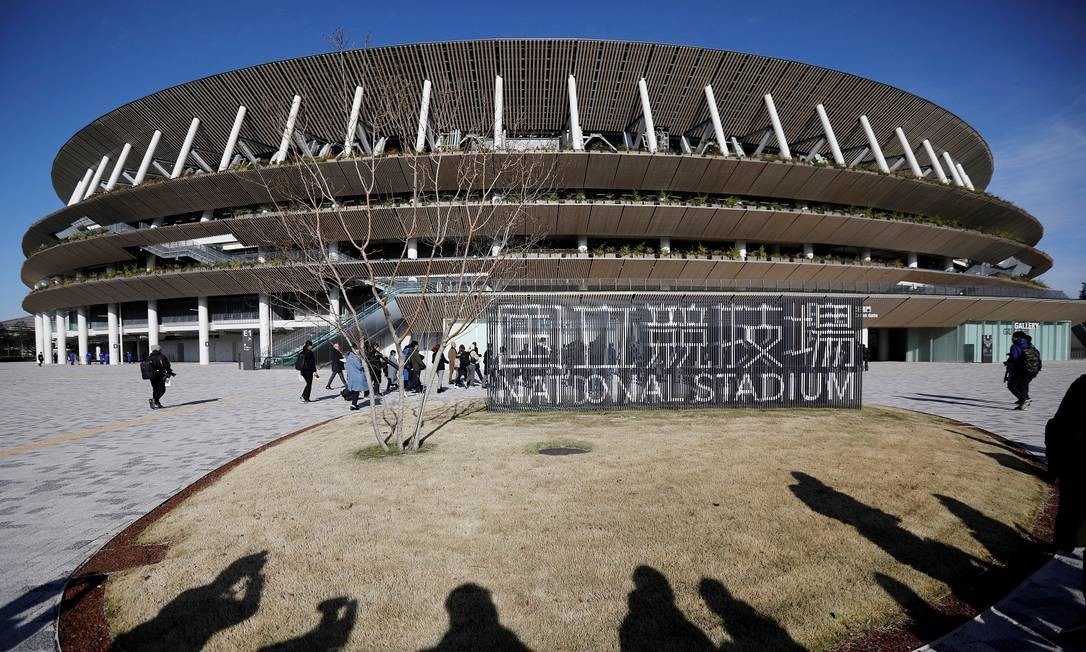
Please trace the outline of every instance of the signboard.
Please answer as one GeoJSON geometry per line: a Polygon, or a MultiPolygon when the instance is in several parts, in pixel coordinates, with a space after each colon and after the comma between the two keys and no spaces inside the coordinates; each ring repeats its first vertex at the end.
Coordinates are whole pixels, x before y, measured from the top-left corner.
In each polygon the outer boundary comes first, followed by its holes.
{"type": "Polygon", "coordinates": [[[669,300],[571,295],[522,298],[502,297],[488,311],[488,348],[491,359],[488,407],[499,410],[565,408],[612,409],[618,407],[659,408],[708,407],[860,407],[862,357],[860,347],[861,311],[860,298],[706,297],[678,302],[669,300]]]}
{"type": "Polygon", "coordinates": [[[1037,330],[1041,327],[1038,322],[1014,322],[1014,330],[1037,330]]]}

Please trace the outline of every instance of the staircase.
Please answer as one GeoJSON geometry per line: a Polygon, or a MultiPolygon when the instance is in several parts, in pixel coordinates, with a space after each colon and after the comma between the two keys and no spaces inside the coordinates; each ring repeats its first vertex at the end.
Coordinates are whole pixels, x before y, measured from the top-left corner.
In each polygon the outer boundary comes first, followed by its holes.
{"type": "MultiPolygon", "coordinates": [[[[211,265],[230,262],[239,258],[192,240],[186,240],[169,243],[140,245],[144,250],[160,258],[167,259],[174,259],[184,257],[188,257],[204,264],[211,265]]],[[[119,223],[106,227],[111,231],[118,233],[132,231],[137,229],[127,224],[119,223]]]]}

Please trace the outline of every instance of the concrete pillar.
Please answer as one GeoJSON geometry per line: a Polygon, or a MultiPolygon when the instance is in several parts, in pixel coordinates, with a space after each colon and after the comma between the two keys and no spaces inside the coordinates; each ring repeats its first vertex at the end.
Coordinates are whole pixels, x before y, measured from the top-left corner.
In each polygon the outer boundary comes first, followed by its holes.
{"type": "Polygon", "coordinates": [[[971,190],[975,190],[968,176],[960,162],[955,163],[955,167],[959,174],[963,182],[964,186],[971,190]]]}
{"type": "Polygon", "coordinates": [[[661,237],[659,243],[660,253],[666,255],[671,253],[671,242],[669,237],[661,237]]]}
{"type": "Polygon", "coordinates": [[[356,135],[361,105],[363,97],[363,88],[360,86],[356,86],[346,132],[344,144],[344,156],[351,156],[356,135]]]}
{"type": "Polygon", "coordinates": [[[861,345],[867,346],[869,342],[869,328],[863,327],[861,330],[861,345]]]}
{"type": "Polygon", "coordinates": [[[948,183],[948,179],[932,146],[928,140],[924,139],[922,142],[922,146],[928,158],[933,170],[934,170],[940,182],[944,184],[948,183]]]}
{"type": "Polygon", "coordinates": [[[339,287],[331,286],[328,290],[327,294],[329,302],[329,317],[333,323],[337,323],[338,324],[341,312],[341,299],[339,287]]]}
{"type": "Polygon", "coordinates": [[[103,156],[88,186],[85,188],[84,199],[86,199],[93,195],[99,187],[107,165],[109,161],[109,156],[103,156]]]}
{"type": "Polygon", "coordinates": [[[118,304],[110,302],[107,307],[108,341],[108,347],[109,365],[119,365],[121,361],[118,315],[118,304]]]}
{"type": "Polygon", "coordinates": [[[422,152],[423,148],[425,144],[428,127],[428,116],[431,91],[431,84],[430,80],[426,79],[423,85],[415,147],[415,152],[422,152]]]}
{"type": "Polygon", "coordinates": [[[764,102],[769,115],[778,146],[780,159],[792,160],[792,158],[785,134],[772,97],[769,93],[764,96],[764,102]]]}
{"type": "Polygon", "coordinates": [[[879,334],[878,353],[877,359],[885,361],[889,359],[889,344],[890,346],[889,337],[889,333],[887,329],[881,329],[879,334]]]}
{"type": "Polygon", "coordinates": [[[584,148],[583,136],[579,121],[579,112],[576,83],[574,76],[570,74],[567,80],[567,86],[569,102],[569,115],[571,140],[572,148],[576,151],[582,151],[584,148]]]}
{"type": "Polygon", "coordinates": [[[44,359],[44,364],[52,364],[53,341],[52,327],[53,329],[53,321],[47,313],[41,313],[43,339],[42,343],[44,359]]]}
{"type": "Polygon", "coordinates": [[[59,364],[65,364],[65,360],[67,345],[67,310],[61,309],[57,309],[55,313],[58,360],[59,364]]]}
{"type": "Polygon", "coordinates": [[[923,175],[918,162],[906,137],[901,127],[896,127],[895,133],[903,150],[906,160],[915,178],[921,178],[923,175]]]}
{"type": "Polygon", "coordinates": [[[246,112],[246,106],[239,106],[237,114],[223,152],[218,169],[219,172],[227,170],[232,159],[235,148],[246,112]]]}
{"type": "Polygon", "coordinates": [[[198,299],[198,332],[199,364],[204,365],[208,365],[210,356],[210,330],[208,300],[208,296],[200,296],[198,299]]]}
{"type": "Polygon", "coordinates": [[[747,249],[747,244],[745,240],[737,240],[735,243],[735,247],[739,254],[741,260],[746,260],[748,252],[747,249]]]}
{"type": "Polygon", "coordinates": [[[658,148],[654,124],[648,92],[646,80],[642,77],[638,83],[639,92],[642,108],[642,113],[648,150],[651,153],[656,153],[658,148]]]}
{"type": "Polygon", "coordinates": [[[961,187],[965,185],[958,171],[954,162],[948,152],[944,151],[942,155],[944,161],[956,186],[961,187]]]}
{"type": "Polygon", "coordinates": [[[192,147],[196,132],[199,126],[200,122],[199,118],[194,117],[182,145],[170,177],[172,179],[178,178],[182,173],[192,147]]]}
{"type": "Polygon", "coordinates": [[[211,220],[214,213],[213,209],[208,209],[203,211],[200,218],[200,222],[206,222],[211,220]]]}
{"type": "Polygon", "coordinates": [[[116,163],[107,182],[105,189],[107,191],[112,190],[118,182],[123,171],[123,167],[131,150],[131,143],[125,143],[119,155],[116,163]]]}
{"type": "Polygon", "coordinates": [[[955,272],[954,259],[951,257],[946,257],[944,260],[944,271],[949,272],[955,272]]]}
{"type": "Polygon", "coordinates": [[[79,306],[77,310],[78,365],[87,365],[86,357],[89,349],[88,344],[88,324],[86,306],[79,306]]]}
{"type": "Polygon", "coordinates": [[[907,255],[907,267],[914,269],[918,267],[918,257],[916,253],[909,252],[907,255]]]}
{"type": "Polygon", "coordinates": [[[501,252],[501,246],[498,244],[493,244],[491,248],[491,253],[492,257],[498,257],[501,252]]]}
{"type": "Polygon", "coordinates": [[[871,262],[871,252],[870,248],[863,248],[861,254],[861,260],[867,263],[871,262]]]}
{"type": "Polygon", "coordinates": [[[822,126],[824,134],[830,146],[834,162],[838,165],[844,165],[845,161],[840,147],[835,135],[827,114],[823,105],[818,103],[816,110],[822,126]]]}
{"type": "Polygon", "coordinates": [[[879,171],[885,173],[889,173],[889,168],[877,139],[866,115],[861,115],[860,120],[861,126],[868,140],[871,151],[875,159],[879,171]]]}
{"type": "Polygon", "coordinates": [[[150,166],[153,160],[154,154],[161,137],[161,131],[155,130],[152,136],[140,165],[134,178],[132,185],[137,186],[143,182],[150,166]]]}
{"type": "Polygon", "coordinates": [[[159,346],[159,322],[156,299],[149,299],[147,302],[148,340],[148,347],[159,346]]]}
{"type": "Polygon", "coordinates": [[[259,357],[261,361],[271,356],[271,336],[272,330],[271,309],[268,295],[263,293],[258,295],[259,341],[259,357]]]}
{"type": "Polygon", "coordinates": [[[407,259],[418,259],[418,243],[417,238],[409,238],[407,244],[407,259]]]}
{"type": "Polygon", "coordinates": [[[494,149],[500,149],[504,148],[503,118],[503,78],[498,74],[495,79],[494,104],[494,149]]]}
{"type": "Polygon", "coordinates": [[[42,316],[39,312],[34,314],[35,336],[35,360],[37,360],[38,355],[44,355],[43,336],[43,331],[42,316]]]}
{"type": "Polygon", "coordinates": [[[704,91],[710,114],[710,119],[712,124],[715,137],[721,154],[727,157],[728,153],[727,139],[724,134],[717,106],[714,92],[711,85],[705,85],[704,91]]]}
{"type": "Polygon", "coordinates": [[[578,252],[583,254],[588,252],[588,238],[584,235],[580,235],[578,238],[578,252]]]}
{"type": "Polygon", "coordinates": [[[814,253],[813,244],[803,244],[803,250],[805,258],[809,259],[813,259],[814,253]]]}

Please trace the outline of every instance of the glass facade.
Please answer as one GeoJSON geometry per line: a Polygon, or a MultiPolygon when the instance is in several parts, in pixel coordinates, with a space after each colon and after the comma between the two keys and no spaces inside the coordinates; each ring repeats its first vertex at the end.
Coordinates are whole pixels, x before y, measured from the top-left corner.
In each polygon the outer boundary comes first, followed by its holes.
{"type": "Polygon", "coordinates": [[[1026,331],[1033,339],[1033,343],[1041,352],[1043,360],[1067,360],[1070,356],[1070,321],[1046,322],[975,321],[965,323],[955,327],[933,328],[911,328],[907,330],[906,361],[957,362],[1003,362],[1012,343],[1011,336],[1016,330],[1026,331]]]}

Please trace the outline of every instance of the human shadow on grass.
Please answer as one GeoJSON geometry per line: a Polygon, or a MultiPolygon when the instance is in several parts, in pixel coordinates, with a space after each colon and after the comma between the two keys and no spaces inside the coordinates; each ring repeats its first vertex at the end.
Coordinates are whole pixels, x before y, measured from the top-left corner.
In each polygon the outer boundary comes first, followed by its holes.
{"type": "Polygon", "coordinates": [[[874,573],[874,580],[901,608],[909,621],[909,630],[921,641],[931,640],[950,630],[959,623],[952,617],[937,610],[908,586],[889,576],[881,573],[874,573]]]}
{"type": "Polygon", "coordinates": [[[699,585],[699,592],[705,603],[721,620],[731,639],[730,643],[724,643],[719,650],[733,651],[756,650],[795,651],[804,650],[774,618],[760,612],[744,601],[733,596],[723,584],[713,579],[703,578],[699,585]]]}
{"type": "Polygon", "coordinates": [[[321,615],[321,620],[313,630],[293,639],[261,648],[259,652],[306,652],[314,650],[339,650],[346,646],[355,624],[358,608],[358,601],[345,597],[338,597],[322,601],[316,609],[321,615]]]}
{"type": "Polygon", "coordinates": [[[264,551],[240,558],[229,565],[209,584],[184,591],[163,607],[155,617],[116,637],[111,649],[117,651],[150,649],[171,650],[201,650],[216,633],[241,623],[257,613],[264,584],[263,569],[267,561],[268,552],[264,551]]]}
{"type": "Polygon", "coordinates": [[[1001,465],[1005,467],[1021,473],[1039,478],[1045,478],[1047,474],[1043,468],[1030,462],[1016,455],[1009,455],[1005,453],[997,452],[984,452],[983,454],[993,459],[1001,465]]]}
{"type": "Polygon", "coordinates": [[[994,560],[1004,566],[1010,566],[1020,562],[1023,556],[1035,556],[1041,554],[1039,544],[1029,532],[1023,529],[1009,526],[954,498],[939,494],[934,494],[935,498],[951,513],[957,517],[968,529],[973,538],[985,548],[994,560]]]}
{"type": "Polygon", "coordinates": [[[1044,452],[1044,448],[1035,445],[1023,442],[1017,442],[1013,445],[996,439],[986,438],[949,428],[944,428],[944,431],[994,448],[998,448],[1007,451],[1016,455],[1021,455],[1023,451],[1044,452]]]}
{"type": "Polygon", "coordinates": [[[449,628],[436,647],[429,648],[427,652],[448,652],[466,650],[501,650],[515,652],[527,652],[530,648],[520,641],[516,634],[501,624],[496,606],[493,602],[490,591],[474,583],[466,583],[449,592],[445,604],[449,619],[449,628]]]}

